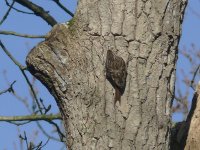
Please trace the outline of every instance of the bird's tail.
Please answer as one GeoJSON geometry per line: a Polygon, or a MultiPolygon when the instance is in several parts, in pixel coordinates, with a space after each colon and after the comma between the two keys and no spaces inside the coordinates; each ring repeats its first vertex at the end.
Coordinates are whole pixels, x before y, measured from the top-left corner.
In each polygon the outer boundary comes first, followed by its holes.
{"type": "Polygon", "coordinates": [[[121,105],[121,94],[118,88],[115,88],[115,104],[116,104],[118,100],[120,105],[121,105]]]}

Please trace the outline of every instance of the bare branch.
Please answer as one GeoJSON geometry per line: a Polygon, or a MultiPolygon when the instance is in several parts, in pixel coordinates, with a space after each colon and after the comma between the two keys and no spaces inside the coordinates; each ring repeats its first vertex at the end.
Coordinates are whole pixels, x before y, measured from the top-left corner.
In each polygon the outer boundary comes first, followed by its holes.
{"type": "MultiPolygon", "coordinates": [[[[15,98],[21,102],[22,102],[22,103],[27,109],[30,113],[32,113],[31,108],[30,110],[29,105],[26,97],[22,97],[19,95],[17,95],[19,94],[15,91],[11,93],[15,98]]],[[[8,86],[11,84],[8,79],[7,76],[6,70],[3,71],[3,76],[5,80],[6,81],[8,86]]]]}
{"type": "Polygon", "coordinates": [[[33,147],[33,149],[40,150],[45,146],[46,146],[49,141],[49,137],[48,140],[45,142],[46,143],[42,145],[42,140],[37,146],[33,147]]]}
{"type": "Polygon", "coordinates": [[[53,0],[56,4],[68,14],[72,17],[75,15],[63,5],[61,4],[59,0],[53,0]]]}
{"type": "Polygon", "coordinates": [[[44,110],[45,110],[44,114],[47,114],[47,111],[48,113],[51,108],[51,105],[48,105],[48,107],[45,106],[42,99],[40,97],[40,101],[42,105],[44,110]]]}
{"type": "Polygon", "coordinates": [[[10,35],[22,37],[27,38],[44,38],[47,36],[43,35],[34,35],[22,34],[11,31],[4,31],[0,30],[0,34],[6,35],[10,35]]]}
{"type": "Polygon", "coordinates": [[[25,121],[21,122],[9,121],[5,121],[7,122],[14,125],[19,126],[27,124],[31,122],[32,121],[25,121]]]}
{"type": "Polygon", "coordinates": [[[46,11],[41,7],[35,4],[28,0],[14,0],[23,6],[33,11],[35,15],[39,16],[49,24],[49,25],[53,26],[58,23],[57,22],[47,11],[46,11]]]}
{"type": "Polygon", "coordinates": [[[7,92],[11,92],[14,93],[14,91],[13,86],[16,81],[13,81],[9,88],[6,89],[2,91],[0,91],[0,95],[7,92]]]}
{"type": "Polygon", "coordinates": [[[61,131],[59,127],[56,123],[51,120],[52,121],[46,121],[56,127],[56,131],[57,131],[61,141],[63,142],[65,137],[65,136],[61,131]]]}
{"type": "Polygon", "coordinates": [[[2,25],[4,21],[5,21],[9,14],[11,10],[13,5],[14,5],[15,1],[13,1],[8,10],[5,14],[0,22],[0,25],[2,25]]]}
{"type": "Polygon", "coordinates": [[[191,88],[194,90],[195,90],[194,85],[195,78],[197,75],[198,71],[200,67],[200,65],[198,65],[198,66],[194,72],[193,77],[190,83],[191,88]]]}
{"type": "MultiPolygon", "coordinates": [[[[44,120],[56,127],[56,129],[61,140],[62,142],[65,137],[64,135],[59,128],[58,125],[51,120],[44,120]]],[[[37,97],[32,85],[31,84],[24,71],[25,70],[22,70],[20,69],[26,80],[28,84],[31,89],[33,95],[36,100],[36,104],[37,102],[37,97]]],[[[43,102],[41,102],[45,110],[45,114],[49,111],[51,107],[50,106],[52,105],[50,105],[46,108],[43,103],[43,102]]],[[[46,134],[45,135],[52,139],[57,140],[56,138],[53,138],[50,136],[45,132],[43,128],[43,131],[42,128],[37,121],[38,126],[40,126],[40,128],[43,132],[44,133],[46,133],[46,134]]],[[[0,42],[0,46],[5,49],[3,50],[6,51],[6,54],[9,53],[7,49],[5,47],[1,41],[0,42]]],[[[39,105],[38,105],[40,113],[43,114],[42,112],[42,109],[40,105],[38,101],[38,103],[39,105]]],[[[11,122],[10,123],[14,124],[16,123],[11,122]]],[[[18,65],[20,64],[16,65],[20,68],[18,65]]],[[[10,56],[12,56],[11,53],[10,56]]],[[[14,57],[13,58],[15,61],[14,57]]],[[[42,99],[40,100],[42,101],[42,99]]],[[[45,115],[41,115],[43,116],[45,115]]],[[[11,121],[13,121],[12,119],[11,121]]],[[[30,121],[32,121],[31,119],[30,121]]]]}
{"type": "Polygon", "coordinates": [[[6,116],[0,116],[0,121],[7,121],[5,122],[14,121],[41,121],[41,120],[49,122],[49,121],[56,120],[62,120],[62,118],[60,114],[54,114],[56,115],[50,114],[52,115],[35,115],[19,116],[8,116],[10,117],[6,116]]]}
{"type": "Polygon", "coordinates": [[[26,81],[29,86],[29,88],[30,88],[33,95],[36,101],[38,107],[41,114],[43,114],[42,109],[41,107],[38,99],[33,87],[30,82],[27,76],[24,71],[25,70],[21,70],[22,73],[26,81]]]}
{"type": "Polygon", "coordinates": [[[40,142],[38,142],[40,143],[35,146],[34,145],[32,142],[28,142],[28,139],[26,135],[26,133],[24,130],[24,138],[20,133],[19,138],[23,141],[25,141],[27,149],[28,150],[35,150],[33,149],[37,150],[41,150],[45,145],[46,147],[46,145],[49,141],[49,137],[48,139],[45,143],[45,144],[42,145],[42,141],[40,142]]]}
{"type": "Polygon", "coordinates": [[[24,130],[24,138],[20,133],[19,138],[25,141],[27,149],[29,148],[28,143],[27,137],[26,136],[26,132],[24,130]]]}
{"type": "Polygon", "coordinates": [[[53,140],[61,142],[62,141],[58,139],[53,136],[49,135],[40,124],[39,122],[36,122],[38,127],[42,132],[45,136],[53,140]]]}
{"type": "Polygon", "coordinates": [[[42,109],[40,105],[39,101],[35,92],[27,76],[24,71],[26,67],[23,67],[11,54],[5,47],[1,41],[0,39],[0,46],[1,46],[3,50],[12,61],[18,66],[24,77],[26,81],[29,86],[29,87],[31,90],[36,102],[38,107],[41,114],[43,114],[42,109]]]}

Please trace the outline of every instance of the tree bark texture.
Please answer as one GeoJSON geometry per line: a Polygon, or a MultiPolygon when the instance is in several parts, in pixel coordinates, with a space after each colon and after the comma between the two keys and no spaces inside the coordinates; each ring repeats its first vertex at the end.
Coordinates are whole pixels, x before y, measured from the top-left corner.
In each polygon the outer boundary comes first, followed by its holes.
{"type": "Polygon", "coordinates": [[[177,58],[177,48],[181,30],[181,25],[186,2],[179,0],[83,0],[79,0],[78,7],[75,16],[69,23],[55,25],[45,40],[32,49],[27,57],[27,66],[31,73],[35,76],[48,88],[50,92],[55,98],[63,118],[66,131],[68,148],[74,150],[130,150],[169,149],[170,131],[170,110],[172,102],[172,94],[174,89],[175,73],[175,65],[177,58]],[[116,56],[120,57],[126,62],[127,74],[125,91],[121,97],[121,103],[114,101],[115,90],[106,77],[105,63],[106,63],[107,50],[111,50],[116,56]]]}
{"type": "Polygon", "coordinates": [[[200,148],[199,140],[200,138],[200,106],[200,81],[197,86],[196,91],[193,98],[192,105],[191,109],[186,121],[187,124],[186,129],[187,136],[184,138],[188,139],[185,141],[185,145],[184,150],[199,150],[200,148]]]}

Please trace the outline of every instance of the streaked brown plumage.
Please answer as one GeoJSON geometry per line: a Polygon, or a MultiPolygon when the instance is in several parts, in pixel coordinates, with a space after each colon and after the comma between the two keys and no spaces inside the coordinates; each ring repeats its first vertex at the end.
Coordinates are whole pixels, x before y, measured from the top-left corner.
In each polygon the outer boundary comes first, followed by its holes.
{"type": "Polygon", "coordinates": [[[107,51],[106,66],[106,77],[107,79],[111,84],[115,90],[115,104],[118,100],[121,104],[121,97],[123,94],[125,90],[126,85],[127,69],[125,61],[121,57],[117,56],[110,50],[107,51]]]}

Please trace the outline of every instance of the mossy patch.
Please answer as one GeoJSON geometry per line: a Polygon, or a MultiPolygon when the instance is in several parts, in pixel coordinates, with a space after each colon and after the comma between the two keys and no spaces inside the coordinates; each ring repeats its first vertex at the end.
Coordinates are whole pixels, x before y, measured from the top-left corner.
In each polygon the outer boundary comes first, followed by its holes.
{"type": "Polygon", "coordinates": [[[74,35],[77,27],[76,26],[76,20],[74,16],[69,22],[68,20],[68,24],[69,28],[68,28],[70,32],[70,33],[74,35]]]}
{"type": "Polygon", "coordinates": [[[72,18],[72,19],[68,21],[68,24],[70,27],[74,25],[75,23],[75,17],[72,18]]]}

